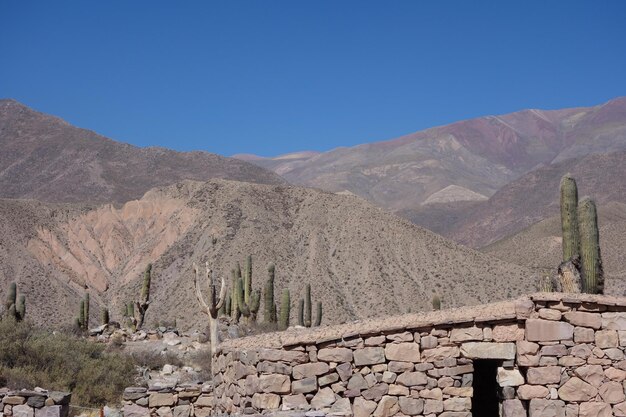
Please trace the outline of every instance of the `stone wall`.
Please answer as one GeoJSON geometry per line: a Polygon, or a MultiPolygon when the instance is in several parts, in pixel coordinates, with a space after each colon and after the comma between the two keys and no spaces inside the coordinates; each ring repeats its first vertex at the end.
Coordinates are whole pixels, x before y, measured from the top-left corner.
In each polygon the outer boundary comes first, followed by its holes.
{"type": "Polygon", "coordinates": [[[511,417],[578,416],[626,416],[625,382],[626,378],[626,298],[575,294],[542,293],[508,302],[421,314],[414,314],[309,330],[299,329],[230,341],[223,344],[213,362],[215,413],[267,413],[273,410],[320,410],[315,415],[393,416],[468,417],[482,404],[477,397],[485,393],[482,387],[490,382],[483,372],[478,385],[475,380],[478,370],[493,366],[493,384],[500,415],[511,417]]]}
{"type": "Polygon", "coordinates": [[[0,389],[0,398],[2,405],[0,412],[0,416],[13,417],[67,417],[69,412],[69,405],[71,397],[70,393],[58,392],[49,392],[44,390],[28,391],[14,391],[4,388],[0,389]]]}
{"type": "Polygon", "coordinates": [[[124,403],[123,410],[124,417],[148,417],[152,416],[165,417],[205,417],[212,414],[213,404],[212,386],[209,384],[204,385],[166,386],[154,386],[149,388],[137,387],[130,387],[125,389],[123,396],[124,403]]]}

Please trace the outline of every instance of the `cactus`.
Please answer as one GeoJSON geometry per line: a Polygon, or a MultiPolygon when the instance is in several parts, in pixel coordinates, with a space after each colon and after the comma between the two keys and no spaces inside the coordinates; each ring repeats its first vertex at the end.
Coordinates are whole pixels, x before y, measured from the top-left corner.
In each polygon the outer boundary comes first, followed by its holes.
{"type": "Polygon", "coordinates": [[[318,300],[317,304],[316,319],[314,325],[315,327],[319,327],[321,325],[322,319],[322,302],[318,300]]]}
{"type": "Polygon", "coordinates": [[[218,324],[218,312],[224,304],[226,293],[226,288],[225,281],[222,277],[221,286],[218,296],[213,275],[208,263],[206,261],[206,277],[210,286],[209,293],[208,303],[204,301],[198,281],[199,269],[195,262],[193,266],[195,274],[194,285],[196,292],[196,296],[199,303],[203,308],[209,319],[210,336],[211,346],[211,353],[213,357],[217,351],[217,347],[219,343],[218,324]]]}
{"type": "Polygon", "coordinates": [[[226,298],[224,305],[224,313],[226,316],[230,316],[231,314],[231,302],[232,304],[231,295],[227,293],[226,298]]]}
{"type": "Polygon", "coordinates": [[[238,296],[236,292],[237,285],[238,279],[236,270],[232,268],[231,273],[231,318],[235,323],[238,322],[241,314],[238,304],[238,296]]]}
{"type": "Polygon", "coordinates": [[[144,274],[142,285],[142,288],[140,296],[140,300],[134,302],[133,321],[133,330],[140,329],[143,325],[145,319],[145,315],[150,304],[151,275],[152,268],[152,264],[150,262],[146,267],[144,274]]]}
{"type": "Polygon", "coordinates": [[[274,287],[275,271],[275,267],[273,263],[268,265],[268,280],[265,286],[264,293],[264,319],[266,323],[276,323],[276,308],[274,298],[274,287]]]}
{"type": "Polygon", "coordinates": [[[310,284],[306,284],[305,295],[305,300],[304,298],[305,303],[304,310],[304,323],[305,327],[311,327],[312,323],[312,309],[311,292],[311,288],[310,284]]]}
{"type": "Polygon", "coordinates": [[[298,315],[298,325],[304,327],[304,299],[299,299],[297,315],[298,315]]]}
{"type": "Polygon", "coordinates": [[[128,302],[126,306],[126,317],[133,318],[134,316],[134,305],[132,302],[128,302]]]}
{"type": "Polygon", "coordinates": [[[250,306],[252,295],[253,297],[252,288],[252,257],[248,254],[246,261],[244,272],[244,302],[249,306],[250,306]]]}
{"type": "Polygon", "coordinates": [[[282,295],[281,299],[280,318],[280,322],[279,324],[281,329],[286,329],[289,327],[290,311],[290,294],[288,289],[284,289],[282,295]]]}
{"type": "Polygon", "coordinates": [[[250,324],[255,322],[260,305],[260,298],[261,296],[259,291],[252,291],[252,260],[251,256],[248,256],[246,262],[245,268],[243,276],[241,274],[241,269],[238,262],[235,272],[235,285],[234,294],[236,298],[236,303],[238,308],[246,323],[250,324]]]}
{"type": "Polygon", "coordinates": [[[579,225],[577,209],[578,205],[578,194],[576,181],[568,173],[561,179],[560,188],[560,203],[562,234],[562,239],[563,261],[567,261],[579,255],[579,225]]]}
{"type": "Polygon", "coordinates": [[[26,300],[24,295],[17,296],[17,285],[14,281],[10,284],[5,305],[5,314],[10,317],[17,321],[21,321],[25,318],[26,308],[26,300]]]}
{"type": "Polygon", "coordinates": [[[107,308],[103,307],[101,310],[101,324],[104,325],[108,325],[109,323],[109,311],[107,308]]]}
{"type": "Polygon", "coordinates": [[[602,293],[604,288],[604,282],[599,242],[599,234],[597,222],[597,215],[595,203],[591,198],[583,198],[580,202],[578,215],[580,239],[580,252],[582,268],[583,288],[585,293],[602,293]]]}
{"type": "Polygon", "coordinates": [[[80,301],[79,314],[77,318],[76,319],[76,323],[78,324],[78,328],[80,329],[84,329],[85,317],[85,301],[84,299],[80,301]]]}
{"type": "Polygon", "coordinates": [[[88,329],[89,325],[90,311],[89,313],[90,303],[90,296],[88,292],[85,294],[84,303],[84,316],[83,329],[88,329]]]}
{"type": "Polygon", "coordinates": [[[12,282],[9,287],[9,289],[6,302],[5,304],[5,308],[7,311],[10,310],[11,306],[16,304],[17,296],[17,286],[15,282],[12,282]]]}
{"type": "Polygon", "coordinates": [[[26,311],[26,299],[24,295],[20,295],[18,303],[16,307],[16,316],[15,316],[17,320],[24,320],[26,311]]]}
{"type": "Polygon", "coordinates": [[[431,303],[432,301],[432,306],[433,310],[440,310],[441,308],[441,299],[438,295],[434,295],[432,298],[431,303]]]}

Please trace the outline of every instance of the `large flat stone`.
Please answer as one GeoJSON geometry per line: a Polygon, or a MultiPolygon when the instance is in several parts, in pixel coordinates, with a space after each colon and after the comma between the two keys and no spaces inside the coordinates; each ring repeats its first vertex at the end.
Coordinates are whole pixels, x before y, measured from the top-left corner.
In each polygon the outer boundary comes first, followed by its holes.
{"type": "Polygon", "coordinates": [[[526,322],[526,340],[531,342],[536,341],[549,341],[572,340],[573,338],[574,327],[570,323],[538,319],[528,319],[526,322]]]}
{"type": "Polygon", "coordinates": [[[503,401],[502,406],[502,417],[527,417],[527,414],[521,401],[517,399],[511,399],[503,401]]]}
{"type": "Polygon", "coordinates": [[[596,329],[600,329],[602,326],[602,319],[600,315],[596,313],[581,312],[578,311],[574,312],[566,312],[564,315],[565,320],[573,325],[578,326],[586,327],[596,329]]]}
{"type": "Polygon", "coordinates": [[[293,378],[297,380],[315,376],[322,375],[328,372],[330,368],[328,364],[324,362],[313,362],[315,363],[310,363],[298,365],[294,366],[292,372],[293,378]]]}
{"type": "Polygon", "coordinates": [[[290,379],[288,375],[276,374],[270,375],[263,375],[259,377],[259,388],[262,392],[267,393],[272,393],[285,394],[291,392],[291,383],[290,379]]]}
{"type": "Polygon", "coordinates": [[[325,348],[319,350],[317,354],[318,360],[328,362],[335,362],[339,363],[346,362],[351,362],[353,358],[353,353],[351,349],[345,348],[325,348]]]}
{"type": "Polygon", "coordinates": [[[277,349],[261,349],[258,353],[258,360],[261,361],[268,360],[266,361],[277,362],[281,361],[283,362],[300,364],[305,363],[309,361],[309,356],[306,352],[298,351],[288,351],[277,349]]]}
{"type": "Polygon", "coordinates": [[[385,348],[385,355],[387,360],[394,361],[411,362],[416,363],[420,361],[420,346],[416,343],[411,342],[407,343],[388,344],[385,348]]]}
{"type": "Polygon", "coordinates": [[[354,358],[354,362],[356,366],[375,365],[373,364],[385,363],[385,353],[383,347],[366,347],[364,348],[355,350],[353,354],[354,358]]]}
{"type": "Polygon", "coordinates": [[[495,359],[510,360],[515,359],[516,351],[516,347],[514,343],[475,342],[468,342],[461,345],[461,355],[467,358],[476,359],[495,359]]]}

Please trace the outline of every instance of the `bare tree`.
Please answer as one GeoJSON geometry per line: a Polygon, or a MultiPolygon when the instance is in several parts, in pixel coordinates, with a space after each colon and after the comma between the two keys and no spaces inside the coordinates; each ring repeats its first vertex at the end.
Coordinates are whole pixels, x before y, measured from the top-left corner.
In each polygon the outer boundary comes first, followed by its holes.
{"type": "Polygon", "coordinates": [[[218,297],[217,294],[216,286],[213,280],[213,275],[208,263],[208,262],[205,263],[206,273],[206,278],[209,284],[209,299],[207,304],[204,300],[199,282],[199,275],[200,273],[198,265],[194,263],[193,266],[195,274],[194,284],[197,300],[209,318],[209,325],[211,349],[212,357],[216,353],[219,342],[218,327],[218,311],[222,306],[224,302],[226,293],[226,287],[224,278],[221,279],[221,286],[218,297]]]}

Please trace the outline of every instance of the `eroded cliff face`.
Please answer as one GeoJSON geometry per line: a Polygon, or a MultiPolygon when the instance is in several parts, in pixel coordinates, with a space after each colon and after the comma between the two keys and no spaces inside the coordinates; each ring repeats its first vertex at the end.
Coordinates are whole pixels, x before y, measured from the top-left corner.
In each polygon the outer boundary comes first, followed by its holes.
{"type": "Polygon", "coordinates": [[[142,200],[130,201],[118,209],[111,205],[107,205],[84,214],[53,230],[41,227],[37,231],[37,236],[28,242],[28,250],[43,264],[50,263],[67,274],[69,279],[86,288],[94,289],[101,293],[107,290],[114,281],[118,283],[127,283],[134,277],[138,276],[148,263],[154,262],[175,242],[188,230],[198,216],[199,211],[186,206],[184,201],[170,198],[156,192],[148,193],[142,200]]]}

